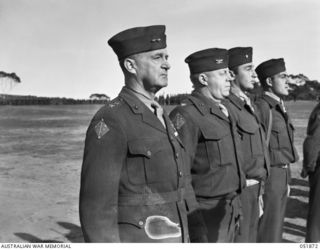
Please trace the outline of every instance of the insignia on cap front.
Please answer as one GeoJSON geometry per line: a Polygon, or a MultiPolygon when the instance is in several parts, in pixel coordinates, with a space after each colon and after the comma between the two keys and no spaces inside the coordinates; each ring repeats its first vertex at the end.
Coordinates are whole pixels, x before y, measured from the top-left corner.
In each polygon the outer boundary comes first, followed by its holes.
{"type": "Polygon", "coordinates": [[[161,38],[156,38],[158,39],[152,39],[151,42],[161,42],[161,38]]]}
{"type": "Polygon", "coordinates": [[[223,59],[217,59],[215,60],[217,64],[219,64],[223,63],[223,59]]]}
{"type": "Polygon", "coordinates": [[[110,129],[109,128],[106,123],[105,123],[103,119],[100,120],[102,121],[100,121],[96,124],[94,128],[98,138],[99,139],[107,133],[108,133],[110,129]]]}

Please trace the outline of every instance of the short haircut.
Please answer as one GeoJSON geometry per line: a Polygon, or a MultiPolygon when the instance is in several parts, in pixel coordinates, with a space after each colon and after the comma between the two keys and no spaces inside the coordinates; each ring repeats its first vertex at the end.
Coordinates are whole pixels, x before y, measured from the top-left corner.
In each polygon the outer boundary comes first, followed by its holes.
{"type": "Polygon", "coordinates": [[[190,79],[193,85],[192,84],[193,89],[198,89],[204,86],[202,84],[199,80],[199,75],[203,73],[194,73],[196,74],[191,74],[190,77],[190,79]]]}
{"type": "Polygon", "coordinates": [[[239,66],[234,66],[236,67],[230,68],[228,69],[231,70],[236,76],[238,73],[239,66]]]}

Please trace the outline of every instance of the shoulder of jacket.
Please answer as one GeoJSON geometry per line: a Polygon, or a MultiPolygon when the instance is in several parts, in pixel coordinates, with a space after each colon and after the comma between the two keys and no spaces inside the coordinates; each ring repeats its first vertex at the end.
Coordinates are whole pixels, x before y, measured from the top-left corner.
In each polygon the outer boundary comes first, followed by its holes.
{"type": "Polygon", "coordinates": [[[263,98],[260,98],[256,100],[255,104],[259,109],[264,111],[272,108],[267,101],[263,98]]]}
{"type": "Polygon", "coordinates": [[[125,102],[119,97],[117,97],[106,104],[98,110],[94,116],[93,120],[98,120],[102,119],[107,120],[120,118],[123,114],[125,107],[125,102]]]}

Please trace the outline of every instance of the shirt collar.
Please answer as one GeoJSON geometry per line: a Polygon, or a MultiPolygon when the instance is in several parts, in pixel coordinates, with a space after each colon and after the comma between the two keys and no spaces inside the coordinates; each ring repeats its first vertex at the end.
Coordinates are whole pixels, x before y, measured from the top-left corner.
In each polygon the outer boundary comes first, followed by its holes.
{"type": "Polygon", "coordinates": [[[263,92],[266,93],[264,94],[272,98],[278,102],[281,103],[281,98],[272,93],[268,91],[263,92]]]}
{"type": "Polygon", "coordinates": [[[237,86],[233,86],[232,85],[231,90],[232,93],[243,101],[245,101],[249,102],[250,100],[248,96],[237,86]]]}
{"type": "Polygon", "coordinates": [[[126,86],[125,88],[129,91],[134,95],[142,102],[152,111],[154,110],[151,105],[152,104],[156,102],[155,100],[150,97],[146,95],[145,94],[133,89],[126,86]]]}

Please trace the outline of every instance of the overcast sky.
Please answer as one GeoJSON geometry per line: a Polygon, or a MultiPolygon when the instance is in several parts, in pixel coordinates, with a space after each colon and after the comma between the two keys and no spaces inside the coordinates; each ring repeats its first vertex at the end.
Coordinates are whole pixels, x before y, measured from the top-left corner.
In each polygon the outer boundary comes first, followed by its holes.
{"type": "Polygon", "coordinates": [[[252,46],[255,65],[272,58],[285,57],[288,74],[303,73],[311,79],[320,80],[320,0],[146,0],[0,0],[0,71],[15,72],[23,81],[11,90],[9,94],[87,98],[93,93],[103,93],[115,98],[123,85],[123,78],[116,56],[106,41],[115,34],[125,29],[137,26],[145,26],[157,24],[166,24],[166,29],[169,58],[172,67],[169,72],[169,86],[159,93],[185,93],[191,91],[188,68],[183,59],[194,51],[212,47],[229,48],[237,46],[252,46]]]}

